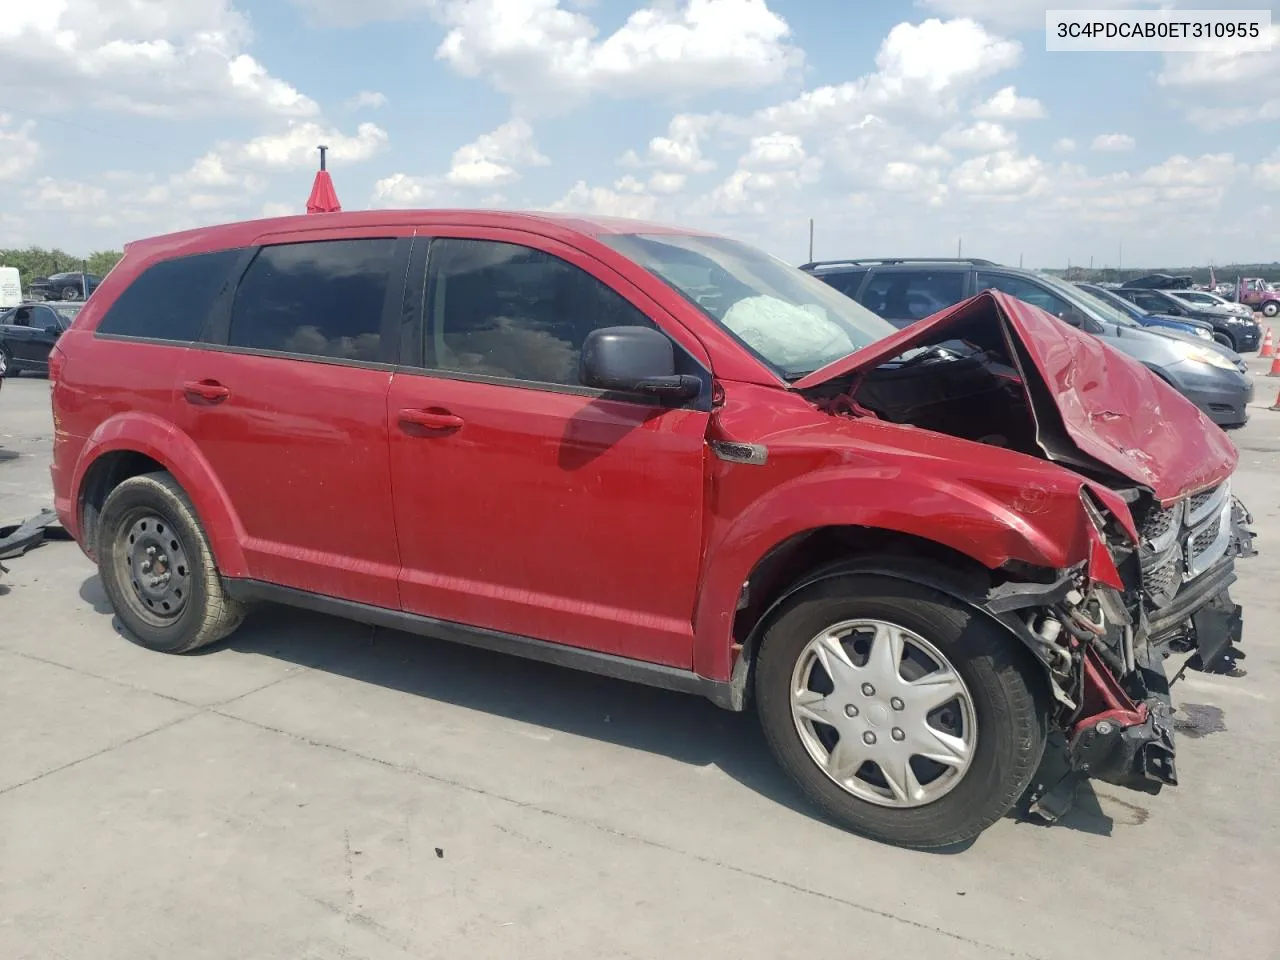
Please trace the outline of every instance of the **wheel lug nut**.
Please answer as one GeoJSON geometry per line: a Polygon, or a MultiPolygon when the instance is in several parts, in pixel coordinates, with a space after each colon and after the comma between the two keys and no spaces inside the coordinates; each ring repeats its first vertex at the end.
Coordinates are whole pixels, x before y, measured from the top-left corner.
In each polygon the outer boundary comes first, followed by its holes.
{"type": "Polygon", "coordinates": [[[905,740],[905,732],[900,728],[892,728],[891,735],[894,741],[901,742],[905,740]]]}
{"type": "Polygon", "coordinates": [[[876,736],[873,732],[867,731],[863,736],[864,743],[868,745],[874,745],[876,742],[876,736]]]}
{"type": "Polygon", "coordinates": [[[859,711],[856,705],[852,704],[847,704],[845,710],[846,715],[851,718],[858,716],[859,711]]]}
{"type": "Polygon", "coordinates": [[[875,689],[871,683],[864,683],[861,688],[863,694],[869,697],[875,695],[875,689]]]}
{"type": "Polygon", "coordinates": [[[899,711],[904,710],[905,706],[904,702],[901,698],[895,697],[891,699],[891,705],[894,710],[899,711]]]}

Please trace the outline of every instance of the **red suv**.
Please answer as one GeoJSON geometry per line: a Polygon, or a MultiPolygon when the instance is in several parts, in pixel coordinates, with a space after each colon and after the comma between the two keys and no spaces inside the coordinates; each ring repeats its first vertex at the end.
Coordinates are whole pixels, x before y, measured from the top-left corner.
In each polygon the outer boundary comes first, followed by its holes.
{"type": "Polygon", "coordinates": [[[1242,618],[1228,595],[1236,556],[1251,552],[1250,518],[1228,488],[1238,455],[1224,433],[1135,361],[1004,293],[984,293],[900,331],[812,276],[731,239],[628,221],[489,212],[354,212],[224,225],[133,243],[52,353],[56,511],[98,569],[118,618],[146,648],[182,654],[231,634],[251,601],[277,601],[709,697],[732,711],[753,701],[776,757],[818,807],[847,826],[882,840],[927,848],[970,839],[1007,811],[1028,788],[1052,731],[1064,733],[1071,770],[1150,790],[1174,781],[1172,721],[1163,657],[1195,649],[1207,667],[1232,654],[1242,618]]]}

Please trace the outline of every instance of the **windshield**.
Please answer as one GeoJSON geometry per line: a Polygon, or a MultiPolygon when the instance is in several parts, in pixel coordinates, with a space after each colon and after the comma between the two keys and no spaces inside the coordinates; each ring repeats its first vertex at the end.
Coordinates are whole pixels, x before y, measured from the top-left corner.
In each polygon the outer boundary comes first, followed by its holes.
{"type": "Polygon", "coordinates": [[[896,332],[895,327],[822,281],[751,246],[725,238],[677,234],[649,235],[602,235],[598,239],[663,280],[786,379],[793,380],[896,332]]]}
{"type": "Polygon", "coordinates": [[[1038,274],[1039,278],[1074,305],[1095,319],[1126,327],[1140,328],[1141,324],[1132,319],[1129,315],[1089,292],[1049,274],[1038,274]]]}
{"type": "Polygon", "coordinates": [[[1114,293],[1105,289],[1082,286],[1083,290],[1098,300],[1113,307],[1120,312],[1131,318],[1146,317],[1150,313],[1141,307],[1126,300],[1114,293]]]}

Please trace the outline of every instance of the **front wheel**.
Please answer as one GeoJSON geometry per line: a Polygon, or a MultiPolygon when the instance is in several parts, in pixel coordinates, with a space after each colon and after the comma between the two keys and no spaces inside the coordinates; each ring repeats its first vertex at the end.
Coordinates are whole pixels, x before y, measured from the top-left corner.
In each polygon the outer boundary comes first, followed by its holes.
{"type": "Polygon", "coordinates": [[[1266,318],[1274,318],[1280,311],[1280,301],[1269,301],[1262,305],[1261,311],[1266,318]]]}
{"type": "Polygon", "coordinates": [[[1226,334],[1215,332],[1213,335],[1213,339],[1216,343],[1233,350],[1235,349],[1235,345],[1233,339],[1226,334]]]}
{"type": "Polygon", "coordinates": [[[82,298],[82,292],[79,288],[72,286],[68,286],[63,288],[60,294],[60,298],[65,301],[72,301],[82,298]]]}
{"type": "Polygon", "coordinates": [[[755,685],[757,707],[772,752],[810,800],[841,825],[880,841],[913,848],[934,848],[970,841],[1010,809],[1028,786],[1042,758],[1047,735],[1047,709],[1037,666],[1016,640],[995,624],[944,595],[902,580],[850,573],[817,583],[789,599],[762,636],[755,685]]]}

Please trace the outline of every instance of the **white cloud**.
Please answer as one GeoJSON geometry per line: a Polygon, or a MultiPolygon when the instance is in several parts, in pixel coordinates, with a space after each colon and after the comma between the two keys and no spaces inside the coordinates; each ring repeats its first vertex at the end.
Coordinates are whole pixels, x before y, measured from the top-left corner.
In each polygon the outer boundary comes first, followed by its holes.
{"type": "Polygon", "coordinates": [[[494,186],[514,181],[520,177],[517,167],[548,164],[549,160],[538,151],[530,125],[522,119],[516,119],[503,124],[494,130],[459,148],[453,155],[452,166],[447,175],[448,182],[457,186],[494,186]]]}
{"type": "Polygon", "coordinates": [[[1241,107],[1200,106],[1192,107],[1187,110],[1187,118],[1198,127],[1209,132],[1214,132],[1255,123],[1265,123],[1280,120],[1280,99],[1269,99],[1255,106],[1241,107]]]}
{"type": "Polygon", "coordinates": [[[31,120],[15,126],[10,115],[0,113],[0,181],[21,179],[33,168],[40,153],[39,145],[32,135],[35,125],[31,120]]]}
{"type": "Polygon", "coordinates": [[[343,107],[350,111],[365,109],[377,109],[387,104],[387,98],[382,92],[362,90],[343,102],[343,107]]]}
{"type": "Polygon", "coordinates": [[[672,172],[701,173],[714,169],[715,163],[702,155],[701,138],[705,137],[712,123],[712,118],[693,114],[676,114],[669,123],[666,136],[657,136],[650,139],[645,157],[641,158],[633,151],[628,151],[620,161],[627,166],[649,166],[672,172]]]}
{"type": "Polygon", "coordinates": [[[1077,145],[1074,139],[1067,137],[1063,137],[1055,141],[1053,148],[1056,152],[1065,153],[1069,153],[1073,152],[1077,149],[1077,145]]]}
{"type": "Polygon", "coordinates": [[[1280,149],[1277,149],[1267,158],[1254,167],[1254,181],[1267,189],[1280,191],[1280,149]]]}
{"type": "Polygon", "coordinates": [[[334,128],[326,128],[315,122],[290,123],[282,133],[263,135],[241,143],[225,142],[196,162],[192,169],[194,175],[200,167],[215,178],[225,173],[228,166],[245,167],[261,170],[299,170],[318,165],[318,145],[328,146],[328,157],[331,162],[352,164],[367,161],[387,148],[388,134],[374,123],[359,123],[355,135],[349,136],[334,128]]]}
{"type": "Polygon", "coordinates": [[[1006,86],[997,91],[994,95],[974,108],[973,114],[976,118],[988,120],[1003,120],[1007,121],[1037,119],[1045,117],[1047,113],[1038,99],[1019,97],[1014,86],[1006,86]]]}
{"type": "Polygon", "coordinates": [[[1114,9],[1119,8],[1136,9],[1159,5],[1164,0],[1055,0],[1048,6],[1041,0],[917,0],[917,5],[948,16],[967,17],[1002,28],[1017,29],[1045,28],[1045,9],[1114,9]]]}
{"type": "Polygon", "coordinates": [[[433,0],[361,0],[357,4],[347,0],[290,0],[294,5],[302,8],[310,14],[313,22],[326,26],[348,27],[367,22],[408,19],[424,15],[433,4],[433,0]]]}
{"type": "Polygon", "coordinates": [[[190,0],[168,4],[130,0],[48,0],[28,3],[10,0],[0,16],[0,98],[20,98],[25,105],[53,109],[85,104],[110,111],[168,118],[208,114],[309,117],[318,113],[318,106],[289,83],[270,74],[265,67],[244,50],[251,37],[248,21],[225,0],[190,0]]]}
{"type": "Polygon", "coordinates": [[[267,218],[275,218],[301,214],[305,213],[305,204],[299,204],[296,206],[277,201],[270,201],[263,204],[260,211],[261,216],[267,218]]]}
{"type": "Polygon", "coordinates": [[[955,127],[943,133],[939,142],[944,147],[983,153],[1007,149],[1013,146],[1017,140],[1016,134],[999,124],[983,120],[966,127],[955,127]]]}
{"type": "Polygon", "coordinates": [[[69,180],[57,180],[51,177],[46,176],[38,179],[25,193],[26,206],[34,210],[84,212],[102,208],[106,205],[108,197],[107,191],[103,187],[82,182],[69,180]]]}
{"type": "Polygon", "coordinates": [[[660,171],[653,173],[648,182],[648,189],[655,194],[674,194],[680,192],[686,184],[688,179],[687,174],[664,172],[660,171]]]}
{"type": "Polygon", "coordinates": [[[802,188],[816,183],[820,178],[824,164],[821,158],[809,156],[799,136],[774,133],[752,138],[746,152],[739,157],[737,169],[694,206],[696,212],[714,215],[764,214],[778,195],[796,192],[802,188]]]}
{"type": "Polygon", "coordinates": [[[807,158],[801,137],[776,132],[751,138],[748,152],[740,159],[740,165],[745,168],[753,169],[764,168],[788,168],[798,166],[807,158]]]}
{"type": "Polygon", "coordinates": [[[646,220],[653,217],[657,204],[657,198],[647,193],[630,190],[613,190],[603,187],[589,187],[585,181],[579,180],[562,198],[545,208],[550,211],[603,216],[614,216],[646,220]]]}
{"type": "Polygon", "coordinates": [[[994,36],[972,20],[940,21],[933,18],[918,25],[900,23],[891,30],[876,54],[877,71],[852,81],[811,90],[790,101],[757,112],[752,119],[756,125],[791,131],[834,124],[856,122],[871,113],[889,109],[905,109],[923,113],[945,113],[957,110],[957,96],[978,81],[1014,66],[1022,55],[1019,43],[994,36]]]}
{"type": "MultiPolygon", "coordinates": [[[[1168,87],[1234,89],[1245,85],[1273,83],[1280,81],[1280,24],[1270,27],[1270,50],[1246,50],[1239,46],[1229,50],[1206,52],[1165,54],[1163,69],[1156,79],[1159,84],[1168,87]]],[[[1260,38],[1259,45],[1267,43],[1267,38],[1260,38]]]]}
{"type": "Polygon", "coordinates": [[[966,160],[954,169],[949,178],[950,185],[959,193],[1018,198],[1041,191],[1049,184],[1044,165],[1036,156],[1022,156],[1013,151],[1003,150],[966,160]]]}
{"type": "Polygon", "coordinates": [[[598,27],[583,13],[563,9],[557,0],[438,0],[433,14],[450,29],[435,54],[464,76],[488,78],[497,89],[512,96],[522,110],[559,111],[591,93],[621,97],[676,94],[683,96],[717,90],[761,88],[781,80],[802,65],[802,53],[787,42],[791,29],[763,0],[665,0],[633,12],[618,30],[600,39],[598,27]]]}
{"type": "Polygon", "coordinates": [[[1091,149],[1102,152],[1123,152],[1133,150],[1136,144],[1133,137],[1126,134],[1111,133],[1096,135],[1091,144],[1091,149]]]}
{"type": "Polygon", "coordinates": [[[434,178],[412,176],[401,173],[396,173],[375,182],[372,202],[374,207],[420,207],[432,202],[440,195],[441,187],[439,180],[434,178]]]}

